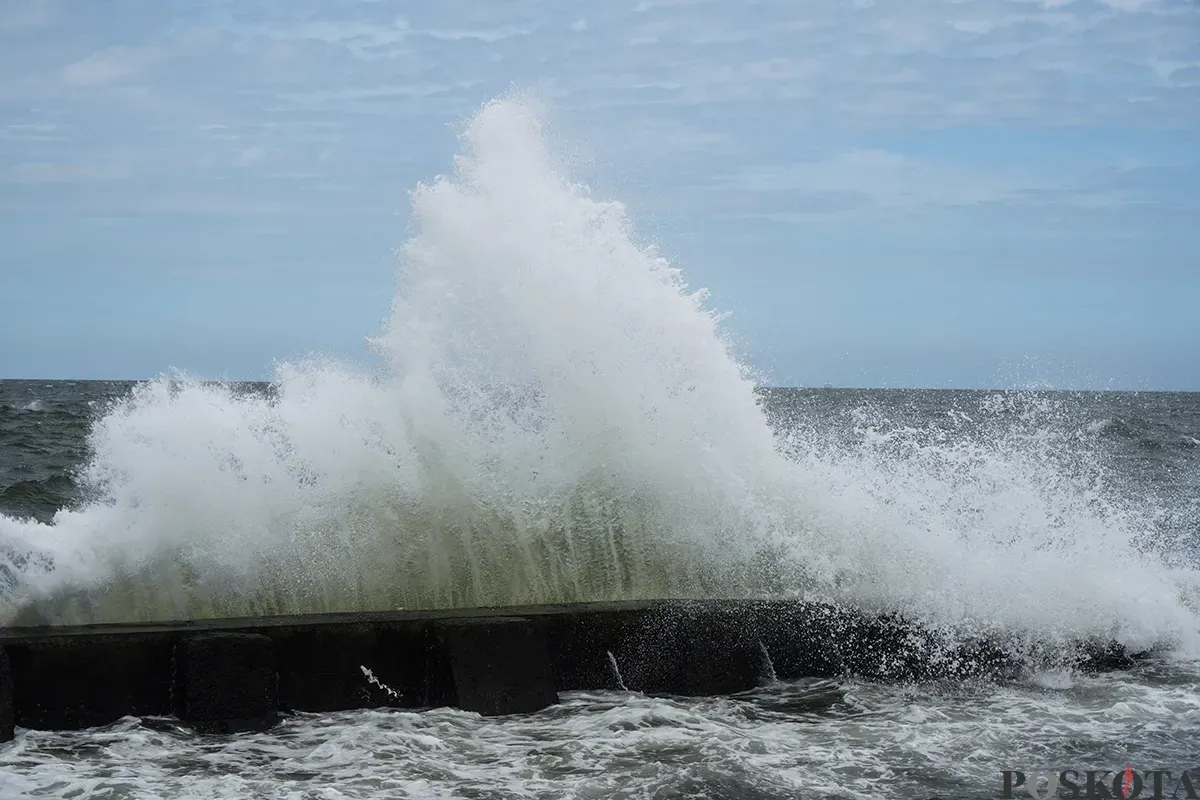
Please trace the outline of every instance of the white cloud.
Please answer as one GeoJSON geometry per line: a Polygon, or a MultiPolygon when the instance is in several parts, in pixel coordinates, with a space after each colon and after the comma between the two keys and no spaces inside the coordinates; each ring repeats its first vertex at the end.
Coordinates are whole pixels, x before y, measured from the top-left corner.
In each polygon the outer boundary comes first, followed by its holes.
{"type": "Polygon", "coordinates": [[[9,171],[4,182],[33,185],[125,180],[133,174],[128,164],[115,162],[75,162],[59,162],[40,161],[17,163],[9,171]]]}
{"type": "Polygon", "coordinates": [[[534,27],[502,26],[504,27],[473,29],[436,29],[413,31],[414,35],[426,36],[441,41],[454,41],[473,40],[486,43],[493,43],[511,38],[530,35],[534,31],[534,27]]]}
{"type": "Polygon", "coordinates": [[[132,47],[117,45],[100,50],[63,68],[61,78],[66,85],[76,87],[88,87],[106,84],[118,81],[137,75],[158,61],[163,57],[163,51],[157,47],[132,47]]]}
{"type": "MultiPolygon", "coordinates": [[[[1194,31],[1200,24],[1200,7],[1187,0],[946,0],[896,4],[763,0],[750,15],[741,4],[709,2],[643,2],[636,5],[548,4],[515,0],[504,5],[479,2],[414,6],[399,18],[388,4],[323,4],[319,14],[298,15],[291,5],[270,5],[219,24],[261,62],[260,77],[278,83],[343,93],[347,111],[361,110],[366,92],[397,79],[471,86],[495,93],[513,84],[540,86],[575,105],[638,108],[764,103],[789,111],[798,124],[861,127],[911,126],[936,127],[1024,122],[1040,125],[1087,124],[1122,120],[1177,127],[1182,119],[1200,119],[1200,110],[1180,99],[1181,84],[1155,75],[1152,64],[1169,61],[1192,63],[1200,54],[1194,31]],[[313,46],[280,49],[280,45],[306,42],[313,46]]],[[[330,94],[321,101],[332,112],[337,100],[330,94]]],[[[396,107],[396,115],[414,116],[413,109],[396,107]]]]}
{"type": "Polygon", "coordinates": [[[768,207],[777,206],[780,212],[765,212],[762,216],[820,213],[824,214],[869,209],[886,212],[907,212],[933,208],[957,208],[994,204],[1101,209],[1145,201],[1145,193],[1115,172],[1103,176],[1083,175],[1067,168],[1051,171],[1006,168],[982,163],[955,164],[900,154],[880,149],[861,148],[839,151],[823,159],[743,168],[717,180],[713,188],[724,195],[729,192],[766,195],[768,207]]]}
{"type": "Polygon", "coordinates": [[[56,123],[14,123],[0,127],[0,139],[12,141],[60,141],[65,138],[61,131],[61,126],[56,123]]]}
{"type": "Polygon", "coordinates": [[[1195,64],[1178,68],[1172,71],[1169,76],[1169,80],[1173,83],[1188,86],[1195,86],[1200,85],[1200,64],[1195,64]]]}
{"type": "Polygon", "coordinates": [[[266,156],[266,148],[257,145],[246,149],[237,155],[234,162],[238,166],[249,166],[257,163],[263,160],[266,156]]]}
{"type": "Polygon", "coordinates": [[[404,17],[397,17],[385,22],[338,19],[313,20],[297,25],[279,24],[237,28],[242,35],[261,36],[278,41],[314,41],[345,48],[358,58],[366,60],[389,59],[412,51],[417,46],[413,40],[425,39],[442,42],[475,42],[491,44],[518,37],[528,36],[536,30],[536,26],[508,24],[471,27],[447,26],[413,27],[404,17]]]}
{"type": "Polygon", "coordinates": [[[373,24],[365,22],[332,19],[311,21],[294,26],[272,26],[259,28],[256,32],[273,39],[286,40],[312,40],[346,47],[363,56],[378,55],[381,50],[385,52],[405,43],[410,35],[410,28],[405,18],[397,17],[387,24],[373,24]]]}
{"type": "Polygon", "coordinates": [[[805,118],[858,126],[917,125],[935,127],[1023,120],[1036,124],[1075,124],[1124,119],[1144,124],[1200,118],[1200,106],[1172,98],[1150,69],[1153,62],[1169,58],[1191,62],[1200,52],[1200,6],[1165,0],[1121,7],[1088,4],[1051,8],[1023,0],[975,0],[853,8],[846,4],[769,5],[771,21],[743,18],[716,4],[688,17],[665,9],[654,10],[635,30],[656,43],[655,63],[646,63],[658,80],[677,80],[685,85],[674,101],[710,103],[753,99],[766,102],[805,98],[794,110],[805,118]],[[786,65],[784,70],[750,69],[752,63],[786,65]],[[1135,112],[1127,104],[1136,97],[1150,100],[1135,112]]]}
{"type": "Polygon", "coordinates": [[[360,110],[364,109],[365,104],[393,104],[401,100],[420,100],[462,92],[478,85],[474,80],[454,83],[416,82],[409,84],[386,85],[367,88],[354,88],[319,90],[295,93],[283,93],[278,96],[286,105],[309,109],[330,108],[346,108],[352,105],[360,110]]]}
{"type": "MultiPolygon", "coordinates": [[[[761,0],[750,15],[743,4],[712,2],[545,3],[539,0],[410,4],[398,18],[395,3],[327,2],[306,5],[215,0],[121,29],[122,40],[107,40],[77,5],[68,5],[51,48],[39,38],[6,37],[0,51],[0,96],[27,109],[42,103],[69,117],[31,113],[0,125],[0,138],[24,167],[3,180],[41,183],[96,180],[113,169],[56,166],[67,151],[120,160],[127,135],[134,137],[139,175],[149,173],[148,162],[177,171],[181,198],[188,179],[232,176],[238,166],[257,166],[239,175],[244,187],[277,175],[350,184],[378,179],[381,159],[411,158],[426,165],[446,154],[430,152],[444,128],[488,98],[514,87],[532,87],[579,128],[603,158],[627,159],[621,175],[647,186],[654,181],[702,183],[714,173],[730,173],[730,188],[765,208],[784,199],[813,207],[885,209],[1042,202],[1061,176],[950,169],[941,155],[915,159],[888,150],[896,131],[1128,126],[1144,130],[1190,129],[1200,124],[1196,87],[1200,82],[1200,5],[1188,0],[940,0],[902,3],[761,0]],[[103,48],[63,68],[61,54],[81,40],[103,48]],[[76,88],[106,86],[102,102],[76,88]],[[21,126],[61,122],[57,130],[21,126]]],[[[1071,203],[1113,204],[1126,195],[1077,187],[1071,203]]]]}

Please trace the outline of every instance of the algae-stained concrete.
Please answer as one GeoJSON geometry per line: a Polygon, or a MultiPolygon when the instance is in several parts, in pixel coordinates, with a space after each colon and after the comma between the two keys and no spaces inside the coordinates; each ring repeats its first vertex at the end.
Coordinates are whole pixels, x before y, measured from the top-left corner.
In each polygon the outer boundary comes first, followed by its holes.
{"type": "MultiPolygon", "coordinates": [[[[596,603],[582,605],[333,614],[136,624],[0,629],[0,737],[7,735],[6,719],[23,728],[74,729],[109,723],[123,716],[175,715],[202,731],[262,730],[274,723],[276,712],[319,711],[385,706],[419,708],[449,704],[486,714],[527,713],[554,703],[561,691],[625,688],[650,694],[700,695],[734,693],[757,686],[771,674],[781,680],[854,675],[881,681],[1013,676],[1021,666],[1000,637],[950,643],[897,615],[869,615],[850,608],[813,602],[712,600],[596,603]]],[[[1120,669],[1136,658],[1108,642],[1083,642],[1070,655],[1073,665],[1085,669],[1120,669]]]]}

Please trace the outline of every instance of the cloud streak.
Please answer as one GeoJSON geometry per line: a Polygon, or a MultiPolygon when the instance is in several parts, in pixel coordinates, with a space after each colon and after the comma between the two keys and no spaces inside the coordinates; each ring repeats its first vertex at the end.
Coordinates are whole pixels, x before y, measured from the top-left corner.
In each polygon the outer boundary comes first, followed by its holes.
{"type": "Polygon", "coordinates": [[[144,47],[130,47],[122,45],[117,45],[99,50],[80,60],[63,67],[61,77],[64,84],[74,87],[92,87],[120,81],[126,78],[137,76],[164,58],[165,53],[161,48],[152,46],[144,47]]]}
{"type": "MultiPolygon", "coordinates": [[[[1200,4],[1178,0],[941,0],[903,3],[763,0],[752,7],[709,1],[623,4],[455,1],[401,8],[391,3],[271,3],[238,0],[146,15],[123,30],[124,41],[105,41],[92,6],[61,6],[53,2],[1,3],[9,29],[36,30],[54,42],[10,37],[0,59],[0,104],[7,104],[13,122],[0,129],[9,186],[96,181],[116,170],[80,167],[77,154],[87,152],[97,164],[122,164],[122,176],[169,174],[172,184],[202,186],[205,196],[243,202],[248,188],[263,195],[261,207],[287,209],[296,197],[269,198],[277,175],[299,175],[336,205],[348,180],[358,185],[365,205],[396,197],[396,182],[421,178],[402,166],[446,151],[445,125],[512,86],[533,87],[605,153],[605,160],[635,182],[668,184],[656,196],[671,197],[694,189],[754,196],[752,207],[791,191],[791,206],[820,209],[817,197],[846,214],[968,203],[1119,205],[1123,189],[1084,186],[1077,174],[1107,174],[1112,159],[1143,153],[1140,141],[1066,170],[971,165],[892,146],[893,137],[1003,128],[1021,137],[1045,129],[1093,131],[1123,126],[1157,138],[1200,126],[1200,4]],[[1076,188],[1052,193],[1054,180],[1076,188]]],[[[1009,146],[989,135],[989,146],[1000,153],[1009,146]]]]}

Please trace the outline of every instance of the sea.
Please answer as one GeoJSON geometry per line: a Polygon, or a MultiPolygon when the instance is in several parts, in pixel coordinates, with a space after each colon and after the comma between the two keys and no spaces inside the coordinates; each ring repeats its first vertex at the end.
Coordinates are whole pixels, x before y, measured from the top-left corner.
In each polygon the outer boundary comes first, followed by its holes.
{"type": "Polygon", "coordinates": [[[502,97],[467,121],[453,170],[411,192],[415,233],[401,248],[392,314],[355,364],[320,356],[281,364],[265,383],[218,383],[175,372],[140,382],[0,381],[0,625],[96,623],[338,611],[443,608],[661,598],[811,598],[900,613],[952,636],[998,630],[1040,654],[1017,679],[877,682],[853,678],[764,682],[753,691],[721,698],[652,697],[625,691],[564,693],[559,704],[537,714],[488,718],[448,708],[289,715],[270,733],[202,737],[169,718],[129,718],[85,732],[22,731],[0,747],[0,798],[931,798],[1200,796],[1200,394],[1159,392],[777,388],[736,355],[721,315],[652,244],[641,240],[621,203],[598,200],[567,176],[531,105],[502,97]],[[1128,670],[1086,675],[1044,656],[1096,635],[1154,655],[1128,670]]]}

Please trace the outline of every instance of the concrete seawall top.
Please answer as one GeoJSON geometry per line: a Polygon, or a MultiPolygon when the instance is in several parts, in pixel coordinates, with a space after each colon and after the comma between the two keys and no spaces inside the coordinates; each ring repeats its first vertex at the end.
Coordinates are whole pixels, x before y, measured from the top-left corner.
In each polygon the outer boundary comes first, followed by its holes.
{"type": "Polygon", "coordinates": [[[743,600],[639,600],[569,604],[436,609],[400,609],[388,611],[344,612],[248,617],[73,625],[0,626],[0,645],[7,640],[28,640],[47,637],[67,637],[99,635],[133,635],[143,633],[178,633],[216,631],[235,631],[300,626],[318,628],[325,626],[376,624],[427,624],[443,620],[503,617],[544,617],[606,612],[615,613],[644,612],[689,606],[698,608],[711,607],[751,606],[765,601],[743,600]]]}

